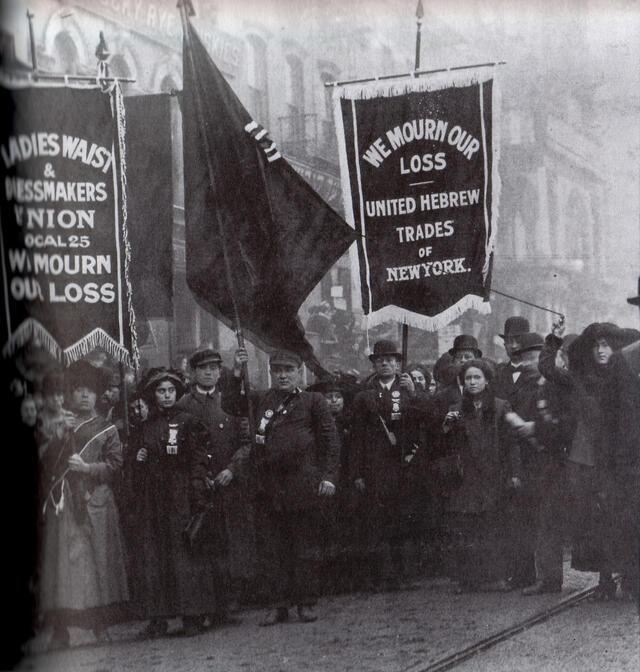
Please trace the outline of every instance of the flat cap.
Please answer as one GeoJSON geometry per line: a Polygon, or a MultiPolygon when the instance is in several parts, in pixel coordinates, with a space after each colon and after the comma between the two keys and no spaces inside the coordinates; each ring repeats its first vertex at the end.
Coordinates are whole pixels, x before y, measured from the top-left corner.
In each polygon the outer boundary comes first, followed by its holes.
{"type": "Polygon", "coordinates": [[[282,350],[273,352],[270,356],[269,363],[271,365],[292,365],[298,368],[303,365],[302,358],[295,353],[282,350]]]}
{"type": "Polygon", "coordinates": [[[211,362],[220,364],[222,363],[222,359],[219,353],[208,347],[198,348],[189,358],[189,366],[194,369],[199,366],[203,365],[204,363],[211,362]]]}

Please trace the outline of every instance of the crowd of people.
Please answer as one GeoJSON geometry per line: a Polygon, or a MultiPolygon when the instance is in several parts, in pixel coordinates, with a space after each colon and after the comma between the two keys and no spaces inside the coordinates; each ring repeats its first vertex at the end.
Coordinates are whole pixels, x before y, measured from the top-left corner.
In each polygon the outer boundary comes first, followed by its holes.
{"type": "Polygon", "coordinates": [[[562,321],[545,337],[532,331],[524,317],[508,318],[502,335],[508,360],[498,364],[484,357],[473,335],[459,334],[431,371],[421,363],[402,367],[402,354],[392,340],[377,341],[369,355],[373,374],[363,380],[340,373],[302,389],[302,360],[290,351],[270,355],[270,390],[252,391],[244,375],[250,358],[242,347],[230,363],[211,348],[200,348],[189,357],[189,382],[182,371],[159,367],[145,371],[125,411],[112,374],[84,360],[44,376],[39,397],[23,395],[19,408],[25,434],[37,447],[40,488],[39,516],[40,562],[35,582],[41,625],[52,627],[51,647],[68,646],[70,625],[91,629],[99,642],[108,638],[108,626],[120,619],[140,619],[140,638],[166,634],[170,619],[181,617],[184,634],[195,634],[219,624],[235,622],[239,602],[267,607],[261,626],[288,621],[293,607],[299,622],[314,622],[316,600],[330,590],[391,591],[409,589],[420,571],[450,577],[454,592],[521,590],[525,596],[561,591],[567,548],[575,569],[600,573],[595,600],[638,595],[638,504],[640,480],[639,391],[636,356],[640,332],[607,323],[592,323],[579,334],[565,335],[562,321]],[[417,548],[418,572],[406,562],[409,547],[417,548]]]}

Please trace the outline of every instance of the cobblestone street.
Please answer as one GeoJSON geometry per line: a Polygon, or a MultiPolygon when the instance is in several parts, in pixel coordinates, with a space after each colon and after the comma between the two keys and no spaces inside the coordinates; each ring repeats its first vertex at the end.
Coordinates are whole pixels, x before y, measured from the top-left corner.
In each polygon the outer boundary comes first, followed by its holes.
{"type": "MultiPolygon", "coordinates": [[[[261,611],[244,611],[242,624],[213,630],[192,638],[174,636],[142,642],[132,641],[141,624],[125,624],[112,629],[114,642],[107,646],[92,646],[91,636],[74,629],[71,650],[31,655],[22,662],[21,670],[60,672],[105,672],[149,670],[244,672],[347,671],[368,672],[404,671],[419,672],[436,661],[551,606],[593,583],[594,575],[569,572],[562,594],[525,598],[517,593],[453,595],[446,580],[423,581],[415,591],[372,595],[355,594],[322,599],[318,609],[319,621],[305,626],[295,622],[270,628],[257,627],[261,611]]],[[[583,603],[463,663],[458,670],[475,670],[632,670],[638,669],[638,616],[631,603],[596,604],[583,603]]],[[[31,645],[37,652],[45,643],[38,640],[31,645]]]]}

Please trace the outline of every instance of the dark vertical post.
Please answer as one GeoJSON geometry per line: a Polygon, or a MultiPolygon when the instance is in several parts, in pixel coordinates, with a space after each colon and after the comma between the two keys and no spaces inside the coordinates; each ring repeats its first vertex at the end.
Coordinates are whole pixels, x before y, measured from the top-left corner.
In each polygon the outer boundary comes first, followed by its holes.
{"type": "Polygon", "coordinates": [[[32,65],[32,69],[35,73],[38,70],[37,55],[33,26],[33,22],[34,14],[27,9],[26,15],[28,20],[29,28],[30,51],[31,55],[32,65]]]}
{"type": "Polygon", "coordinates": [[[414,71],[418,71],[420,68],[420,62],[421,40],[422,21],[424,16],[424,12],[423,7],[422,0],[418,0],[416,11],[417,32],[416,35],[415,63],[414,71]]]}

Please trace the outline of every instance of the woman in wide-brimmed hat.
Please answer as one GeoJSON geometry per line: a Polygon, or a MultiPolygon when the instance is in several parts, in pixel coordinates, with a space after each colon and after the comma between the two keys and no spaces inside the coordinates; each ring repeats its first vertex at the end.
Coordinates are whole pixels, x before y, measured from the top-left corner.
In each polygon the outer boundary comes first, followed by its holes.
{"type": "Polygon", "coordinates": [[[132,439],[131,460],[129,464],[131,489],[131,510],[136,513],[130,522],[132,537],[137,541],[132,557],[132,607],[137,616],[150,622],[140,635],[144,637],[160,636],[167,632],[169,619],[181,615],[185,634],[195,634],[203,630],[206,616],[217,612],[219,573],[216,562],[216,554],[221,544],[214,543],[213,526],[206,525],[199,539],[201,548],[188,548],[183,533],[193,515],[204,510],[208,506],[207,483],[208,457],[207,453],[208,429],[188,413],[176,408],[176,400],[183,392],[183,380],[179,372],[164,368],[150,369],[142,383],[142,395],[149,408],[149,418],[139,425],[132,439]]]}
{"type": "MultiPolygon", "coordinates": [[[[96,413],[96,401],[105,389],[107,382],[100,369],[83,360],[70,366],[65,376],[67,395],[75,415],[74,426],[66,428],[63,435],[51,438],[44,447],[40,458],[45,500],[42,506],[45,514],[42,567],[40,585],[40,606],[46,621],[53,625],[52,647],[69,645],[69,625],[92,629],[99,641],[108,637],[105,628],[120,614],[117,606],[128,599],[125,554],[118,513],[112,489],[113,480],[122,467],[122,448],[116,427],[96,413]]],[[[51,387],[51,392],[63,396],[57,383],[51,387]]]]}
{"type": "Polygon", "coordinates": [[[567,473],[570,499],[569,510],[573,546],[572,561],[574,568],[586,571],[599,571],[600,577],[595,599],[609,599],[615,596],[616,586],[613,580],[612,533],[613,525],[608,509],[609,493],[614,486],[610,464],[616,438],[607,422],[608,410],[612,404],[613,383],[610,362],[612,354],[626,344],[628,337],[624,330],[611,323],[592,323],[566,347],[568,369],[558,366],[557,354],[563,343],[564,325],[561,321],[547,337],[538,368],[549,384],[556,385],[565,391],[565,397],[571,405],[571,414],[576,428],[567,453],[567,473]]]}

